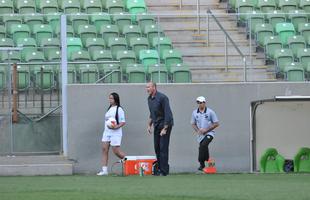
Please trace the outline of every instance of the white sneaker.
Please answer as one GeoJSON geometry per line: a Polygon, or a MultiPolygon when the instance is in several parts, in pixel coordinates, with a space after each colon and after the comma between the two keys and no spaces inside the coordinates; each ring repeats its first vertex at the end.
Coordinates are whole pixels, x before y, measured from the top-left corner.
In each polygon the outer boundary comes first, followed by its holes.
{"type": "Polygon", "coordinates": [[[108,172],[106,171],[102,171],[102,170],[96,174],[99,176],[107,176],[108,174],[108,172]]]}

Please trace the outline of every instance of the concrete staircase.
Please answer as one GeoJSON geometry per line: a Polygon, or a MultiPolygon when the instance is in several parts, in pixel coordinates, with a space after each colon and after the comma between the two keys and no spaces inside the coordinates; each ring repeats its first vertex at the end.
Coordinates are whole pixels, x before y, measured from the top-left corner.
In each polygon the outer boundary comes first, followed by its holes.
{"type": "MultiPolygon", "coordinates": [[[[189,65],[192,73],[193,82],[229,81],[244,81],[244,64],[241,57],[230,42],[227,43],[227,49],[228,57],[227,61],[228,65],[226,65],[225,56],[225,36],[223,32],[211,17],[209,19],[209,38],[207,34],[207,16],[200,17],[200,34],[196,28],[198,27],[196,1],[188,0],[182,0],[182,7],[180,7],[180,0],[160,0],[154,1],[150,0],[146,0],[149,12],[160,16],[158,20],[166,35],[171,38],[174,46],[182,52],[185,63],[189,65]]],[[[226,31],[237,45],[241,51],[247,58],[247,81],[271,81],[275,80],[274,72],[265,65],[264,60],[264,54],[255,52],[255,42],[246,39],[245,28],[238,28],[236,17],[232,15],[227,15],[226,8],[226,3],[219,3],[218,0],[200,0],[200,13],[206,13],[207,9],[211,9],[226,31]]]]}
{"type": "Polygon", "coordinates": [[[72,162],[67,160],[66,157],[53,155],[49,155],[47,156],[4,156],[0,157],[0,176],[22,176],[45,175],[72,175],[73,171],[73,166],[72,162]]]}

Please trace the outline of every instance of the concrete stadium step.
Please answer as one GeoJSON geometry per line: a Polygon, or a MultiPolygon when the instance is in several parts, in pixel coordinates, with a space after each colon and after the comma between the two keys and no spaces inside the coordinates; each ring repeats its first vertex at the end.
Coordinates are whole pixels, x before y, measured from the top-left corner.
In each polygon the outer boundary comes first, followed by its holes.
{"type": "Polygon", "coordinates": [[[73,163],[63,156],[51,155],[46,156],[0,156],[0,176],[23,176],[44,175],[72,175],[73,171],[73,163]]]}
{"type": "MultiPolygon", "coordinates": [[[[199,59],[196,57],[183,57],[183,62],[189,65],[190,66],[196,66],[194,67],[201,66],[213,66],[211,67],[224,66],[225,64],[225,58],[224,60],[222,56],[221,57],[217,57],[207,56],[203,59],[199,59]]],[[[239,56],[233,56],[235,57],[230,56],[229,58],[228,56],[228,65],[237,66],[243,66],[244,63],[241,61],[241,57],[239,56]]],[[[264,60],[260,59],[255,59],[251,64],[251,61],[247,60],[247,64],[249,67],[252,66],[265,66],[264,60]]]]}
{"type": "MultiPolygon", "coordinates": [[[[224,48],[220,46],[211,46],[209,47],[192,47],[194,48],[186,47],[178,47],[178,48],[183,54],[183,56],[188,56],[203,57],[207,55],[225,55],[225,48],[224,48]]],[[[239,47],[240,51],[246,56],[250,56],[249,47],[246,47],[242,46],[243,47],[239,47]]],[[[240,55],[233,47],[229,47],[228,50],[228,55],[235,55],[239,56],[240,55]]],[[[256,52],[255,51],[255,50],[253,47],[252,52],[256,52]]],[[[253,53],[252,53],[252,55],[256,55],[253,53]]]]}
{"type": "MultiPolygon", "coordinates": [[[[147,7],[153,10],[167,9],[171,10],[178,9],[196,9],[196,1],[186,0],[172,0],[168,1],[160,0],[155,1],[151,0],[146,0],[147,7]],[[182,2],[182,6],[181,4],[182,2]]],[[[219,6],[219,2],[216,0],[200,0],[200,4],[201,10],[212,7],[217,7],[219,6]]]]}

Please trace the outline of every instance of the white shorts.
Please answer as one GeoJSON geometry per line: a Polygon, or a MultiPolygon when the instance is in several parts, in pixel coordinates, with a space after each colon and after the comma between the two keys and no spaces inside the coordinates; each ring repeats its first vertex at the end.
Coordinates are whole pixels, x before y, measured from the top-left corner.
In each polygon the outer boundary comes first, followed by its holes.
{"type": "Polygon", "coordinates": [[[103,134],[102,138],[102,142],[110,142],[110,145],[113,146],[119,146],[121,145],[122,135],[117,134],[113,135],[111,135],[103,134]]]}

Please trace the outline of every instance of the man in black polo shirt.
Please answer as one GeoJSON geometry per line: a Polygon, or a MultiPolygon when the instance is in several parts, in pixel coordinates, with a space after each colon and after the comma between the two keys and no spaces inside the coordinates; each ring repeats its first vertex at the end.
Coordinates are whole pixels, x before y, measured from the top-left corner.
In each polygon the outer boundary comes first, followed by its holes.
{"type": "Polygon", "coordinates": [[[147,92],[149,95],[148,100],[148,104],[150,112],[150,115],[147,128],[147,131],[150,135],[152,132],[152,125],[154,128],[154,146],[160,172],[160,175],[165,176],[169,174],[168,153],[169,149],[169,145],[170,135],[173,124],[173,118],[170,106],[168,97],[162,93],[158,92],[156,88],[156,83],[148,82],[146,88],[147,92]]]}

